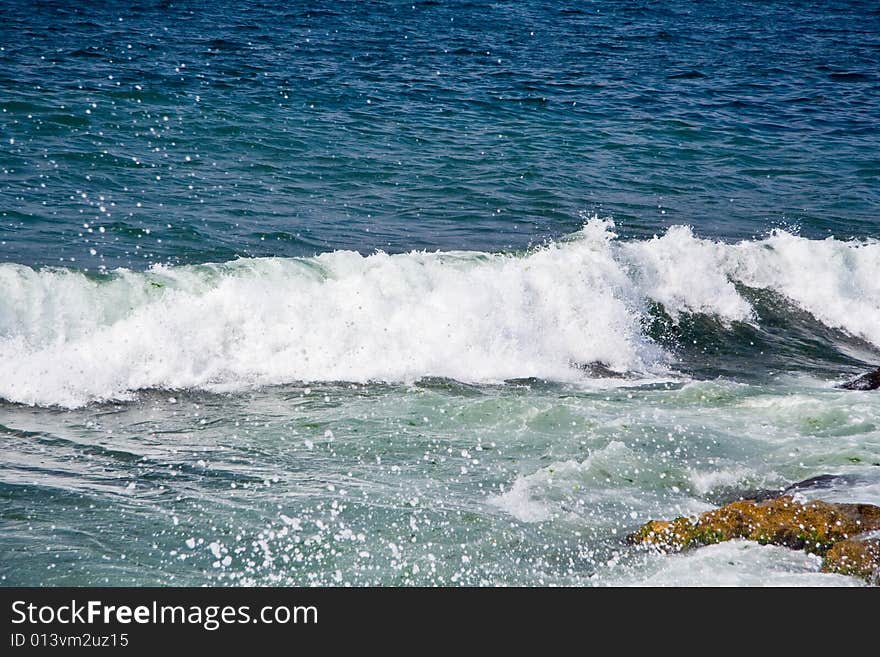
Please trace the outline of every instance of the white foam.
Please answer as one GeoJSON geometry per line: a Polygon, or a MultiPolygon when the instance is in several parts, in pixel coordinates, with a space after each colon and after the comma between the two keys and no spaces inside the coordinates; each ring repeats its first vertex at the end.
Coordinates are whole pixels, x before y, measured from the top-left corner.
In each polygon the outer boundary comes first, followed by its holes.
{"type": "MultiPolygon", "coordinates": [[[[617,528],[623,531],[639,519],[646,520],[661,511],[656,505],[656,496],[647,490],[667,488],[658,468],[669,471],[668,466],[657,464],[645,459],[622,442],[613,440],[581,461],[570,460],[551,464],[532,473],[517,475],[508,491],[489,499],[490,503],[508,513],[521,522],[540,522],[570,515],[582,526],[617,528]],[[600,513],[594,513],[598,509],[605,509],[600,513]]],[[[675,515],[693,515],[713,508],[709,504],[693,498],[679,498],[675,506],[675,515]]]]}
{"type": "Polygon", "coordinates": [[[743,242],[725,249],[724,267],[729,276],[751,287],[771,289],[784,295],[800,308],[809,312],[827,326],[841,329],[880,346],[880,245],[877,241],[849,242],[828,238],[824,240],[809,240],[781,231],[775,231],[768,239],[757,242],[743,242]]]}
{"type": "Polygon", "coordinates": [[[131,391],[149,387],[226,389],[298,381],[410,381],[430,374],[471,382],[495,382],[529,376],[571,381],[581,376],[569,364],[600,360],[617,370],[648,370],[660,363],[664,355],[639,329],[643,298],[613,256],[612,236],[603,225],[593,225],[575,244],[553,245],[522,257],[472,253],[418,253],[362,256],[352,252],[333,252],[309,259],[253,259],[224,264],[154,269],[144,274],[120,271],[111,283],[97,283],[76,272],[34,271],[15,265],[0,265],[0,370],[0,396],[24,403],[76,406],[92,400],[124,397],[131,391]]]}
{"type": "Polygon", "coordinates": [[[550,519],[552,515],[552,508],[546,503],[533,497],[532,492],[532,480],[527,477],[520,476],[515,479],[509,490],[500,495],[490,498],[490,503],[505,511],[518,520],[527,523],[540,522],[550,519]]]}
{"type": "Polygon", "coordinates": [[[700,548],[681,554],[651,556],[645,568],[648,572],[601,572],[598,578],[600,583],[618,586],[712,586],[716,587],[747,586],[780,587],[785,586],[864,586],[857,578],[819,572],[822,560],[814,555],[777,546],[763,545],[746,541],[736,540],[700,548]]]}
{"type": "Polygon", "coordinates": [[[723,321],[755,321],[754,311],[732,284],[740,283],[750,287],[775,291],[829,327],[840,329],[880,347],[880,243],[875,240],[843,241],[830,237],[823,240],[811,240],[777,229],[766,239],[729,244],[696,238],[688,226],[672,226],[662,237],[622,244],[620,248],[633,267],[640,285],[646,296],[663,304],[673,317],[682,312],[697,312],[715,315],[723,321]]]}
{"type": "Polygon", "coordinates": [[[668,375],[669,357],[640,330],[650,301],[661,302],[672,317],[691,311],[715,315],[724,322],[756,321],[751,306],[735,289],[734,282],[776,290],[824,322],[880,344],[880,244],[812,241],[780,232],[763,241],[730,245],[696,238],[687,227],[673,227],[662,237],[640,242],[619,243],[609,221],[592,220],[572,239],[519,256],[466,252],[361,255],[339,251],[305,259],[253,259],[213,265],[157,267],[143,273],[117,270],[109,280],[98,281],[69,270],[34,270],[14,264],[0,264],[0,397],[27,404],[78,406],[95,400],[122,399],[143,388],[235,390],[252,386],[327,380],[408,382],[429,375],[482,384],[527,376],[573,382],[583,375],[570,364],[600,361],[615,370],[639,373],[646,378],[668,375]]]}
{"type": "Polygon", "coordinates": [[[690,481],[694,492],[701,495],[720,487],[734,487],[746,480],[752,471],[742,467],[734,467],[725,469],[692,469],[689,473],[690,481]]]}
{"type": "Polygon", "coordinates": [[[726,271],[718,264],[724,261],[727,248],[725,244],[695,238],[690,228],[686,226],[673,226],[661,237],[656,237],[650,240],[629,242],[621,245],[623,258],[631,263],[641,290],[649,298],[662,304],[668,313],[674,318],[683,312],[712,314],[727,323],[734,321],[749,321],[754,319],[754,312],[750,304],[738,293],[726,271]]]}

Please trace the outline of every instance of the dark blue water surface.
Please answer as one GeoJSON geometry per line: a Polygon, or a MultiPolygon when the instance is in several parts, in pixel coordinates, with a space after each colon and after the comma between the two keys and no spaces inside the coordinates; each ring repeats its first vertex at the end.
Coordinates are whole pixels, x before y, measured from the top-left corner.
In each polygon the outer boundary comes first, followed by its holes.
{"type": "Polygon", "coordinates": [[[781,224],[809,236],[876,236],[880,231],[880,9],[872,2],[488,2],[444,1],[230,2],[226,0],[95,2],[3,0],[0,14],[0,261],[91,268],[227,260],[237,256],[304,255],[329,250],[516,249],[573,231],[590,215],[612,216],[625,236],[650,235],[673,223],[692,224],[699,235],[731,239],[753,237],[781,224]]]}

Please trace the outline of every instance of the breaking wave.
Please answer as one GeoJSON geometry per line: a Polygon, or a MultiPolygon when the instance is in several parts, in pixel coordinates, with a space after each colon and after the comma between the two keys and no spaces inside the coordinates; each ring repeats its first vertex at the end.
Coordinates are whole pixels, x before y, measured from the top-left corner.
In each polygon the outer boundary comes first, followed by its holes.
{"type": "Polygon", "coordinates": [[[674,373],[674,358],[644,331],[651,305],[660,304],[673,321],[683,314],[709,314],[723,324],[760,322],[751,304],[737,286],[771,290],[824,324],[880,346],[880,243],[873,241],[808,240],[779,230],[765,239],[731,244],[696,238],[687,226],[672,227],[662,236],[640,241],[618,241],[612,222],[593,219],[572,237],[520,255],[454,252],[361,255],[343,250],[303,259],[262,258],[177,267],[156,266],[145,272],[118,270],[99,277],[68,269],[35,269],[13,264],[0,264],[0,397],[18,403],[74,407],[98,400],[124,399],[145,388],[231,390],[267,385],[309,381],[406,382],[433,375],[477,384],[527,377],[576,382],[586,376],[578,364],[602,363],[602,370],[654,378],[674,373]]]}

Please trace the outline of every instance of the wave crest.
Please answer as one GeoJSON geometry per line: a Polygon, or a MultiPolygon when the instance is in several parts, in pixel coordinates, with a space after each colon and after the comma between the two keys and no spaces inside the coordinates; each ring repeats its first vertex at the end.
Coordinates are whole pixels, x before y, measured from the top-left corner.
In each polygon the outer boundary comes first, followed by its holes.
{"type": "Polygon", "coordinates": [[[433,375],[481,384],[528,376],[572,382],[584,374],[571,364],[600,362],[610,369],[654,376],[667,372],[672,358],[641,330],[651,303],[661,303],[669,315],[704,312],[726,322],[757,322],[752,305],[738,293],[734,283],[775,290],[826,324],[880,345],[880,243],[805,239],[780,231],[763,240],[729,244],[696,238],[688,227],[676,226],[651,241],[617,241],[612,222],[593,219],[571,239],[518,256],[473,252],[452,252],[361,255],[343,250],[303,259],[249,258],[228,263],[175,267],[157,266],[143,273],[120,270],[99,279],[66,269],[35,270],[15,264],[0,265],[0,396],[14,402],[75,407],[95,400],[124,399],[141,388],[228,390],[301,381],[406,382],[433,375]]]}

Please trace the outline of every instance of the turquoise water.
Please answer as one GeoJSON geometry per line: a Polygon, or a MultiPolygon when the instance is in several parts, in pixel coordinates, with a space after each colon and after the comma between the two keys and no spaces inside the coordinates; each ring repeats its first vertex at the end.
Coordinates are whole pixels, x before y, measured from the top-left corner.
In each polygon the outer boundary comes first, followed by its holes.
{"type": "Polygon", "coordinates": [[[779,487],[820,474],[840,475],[832,487],[803,495],[880,504],[880,396],[833,388],[880,361],[880,158],[879,11],[863,3],[635,3],[420,2],[414,3],[10,2],[0,5],[0,580],[8,584],[526,585],[723,584],[849,585],[858,581],[821,573],[813,556],[735,542],[680,556],[645,555],[622,539],[647,519],[701,512],[748,490],[779,487]]]}

